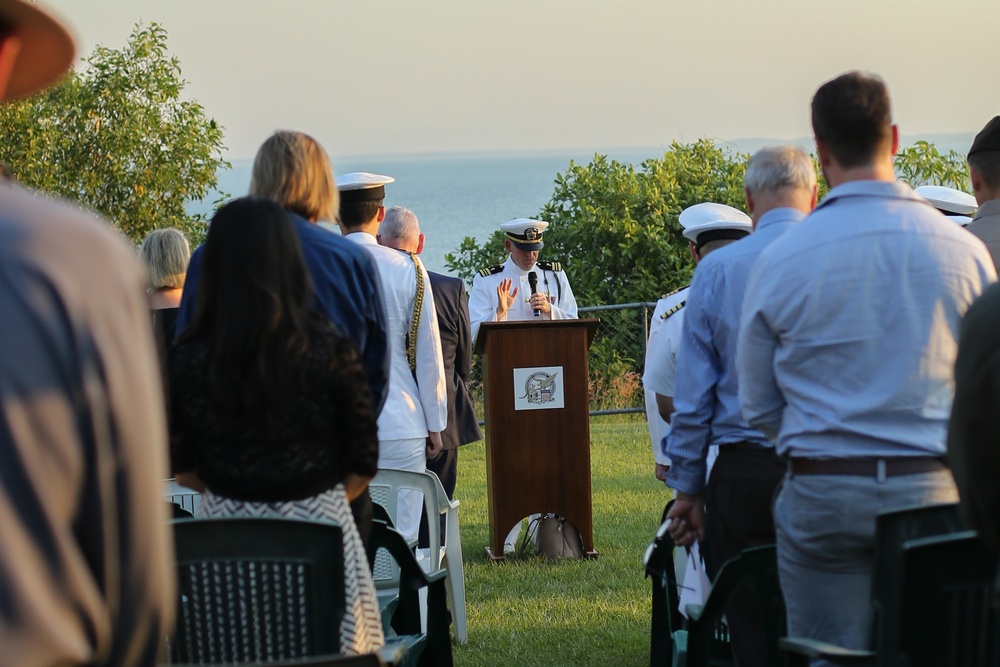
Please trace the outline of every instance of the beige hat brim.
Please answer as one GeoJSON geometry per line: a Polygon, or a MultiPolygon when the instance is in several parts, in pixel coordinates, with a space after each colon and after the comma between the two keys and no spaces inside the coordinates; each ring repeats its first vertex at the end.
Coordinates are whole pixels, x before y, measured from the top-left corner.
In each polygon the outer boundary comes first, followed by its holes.
{"type": "Polygon", "coordinates": [[[33,94],[57,82],[68,70],[72,64],[75,53],[74,42],[67,29],[48,13],[37,6],[23,0],[0,0],[0,21],[21,38],[21,47],[6,90],[3,96],[4,100],[16,99],[33,94]]]}

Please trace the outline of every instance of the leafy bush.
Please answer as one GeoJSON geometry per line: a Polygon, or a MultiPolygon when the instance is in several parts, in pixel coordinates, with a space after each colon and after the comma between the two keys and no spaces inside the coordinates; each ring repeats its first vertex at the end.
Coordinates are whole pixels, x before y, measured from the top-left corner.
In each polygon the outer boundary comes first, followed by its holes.
{"type": "Polygon", "coordinates": [[[27,186],[71,199],[102,214],[137,244],[152,229],[171,226],[187,231],[193,246],[204,236],[205,217],[186,215],[185,206],[189,201],[203,199],[217,182],[217,170],[230,166],[222,158],[223,130],[197,102],[181,100],[180,94],[184,86],[178,59],[167,54],[166,31],[155,22],[147,28],[137,24],[122,51],[100,46],[87,58],[84,70],[71,72],[59,85],[18,103],[0,106],[0,124],[5,140],[0,149],[0,158],[10,166],[16,178],[27,186]]]}

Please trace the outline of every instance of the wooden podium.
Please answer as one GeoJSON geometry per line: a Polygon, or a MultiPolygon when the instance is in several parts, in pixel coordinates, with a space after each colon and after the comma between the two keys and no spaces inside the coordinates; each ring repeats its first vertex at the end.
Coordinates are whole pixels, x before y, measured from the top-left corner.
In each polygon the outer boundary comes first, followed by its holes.
{"type": "Polygon", "coordinates": [[[503,560],[504,539],[511,528],[529,514],[548,512],[562,515],[579,530],[586,557],[596,557],[593,538],[588,385],[588,349],[599,325],[598,319],[485,322],[480,327],[474,351],[482,356],[485,399],[487,483],[491,545],[485,550],[491,559],[503,560]]]}

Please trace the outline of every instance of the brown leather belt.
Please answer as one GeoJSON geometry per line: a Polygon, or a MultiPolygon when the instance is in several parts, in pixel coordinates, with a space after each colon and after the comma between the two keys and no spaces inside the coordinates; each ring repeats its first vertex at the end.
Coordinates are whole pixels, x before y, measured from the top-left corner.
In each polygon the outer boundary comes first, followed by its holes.
{"type": "Polygon", "coordinates": [[[789,459],[789,470],[792,475],[843,475],[879,478],[920,474],[939,471],[949,468],[943,459],[932,457],[896,457],[892,458],[857,458],[823,459],[793,458],[789,459]]]}

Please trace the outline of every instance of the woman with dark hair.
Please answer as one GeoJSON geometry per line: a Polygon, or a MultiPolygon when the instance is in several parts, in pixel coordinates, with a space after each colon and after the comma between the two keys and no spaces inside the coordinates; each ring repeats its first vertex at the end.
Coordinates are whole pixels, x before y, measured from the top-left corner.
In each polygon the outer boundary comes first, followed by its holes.
{"type": "Polygon", "coordinates": [[[342,651],[354,653],[371,653],[384,643],[376,596],[363,546],[348,501],[360,494],[376,471],[377,431],[366,374],[355,346],[330,323],[308,307],[313,291],[293,222],[276,202],[246,197],[223,206],[212,219],[204,248],[204,260],[194,316],[170,352],[171,428],[171,465],[179,482],[204,491],[200,517],[238,516],[281,517],[336,522],[344,533],[347,612],[340,628],[342,651]]]}

